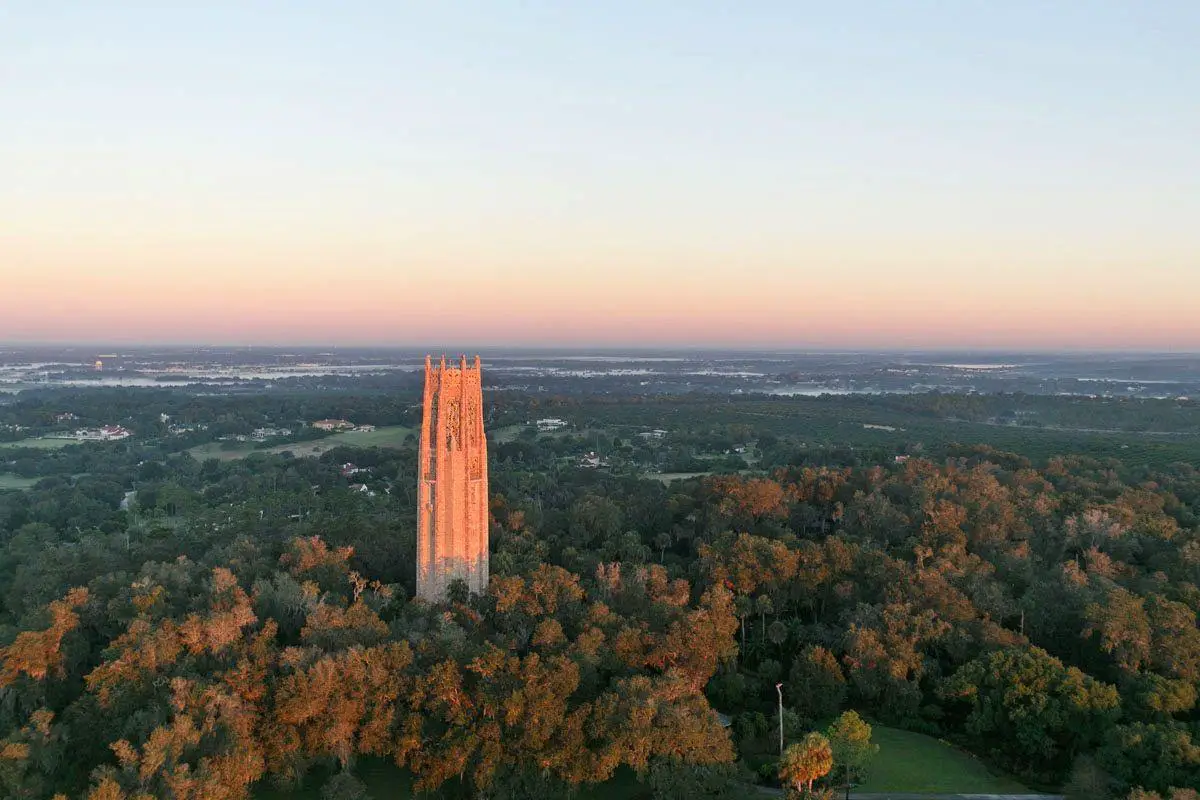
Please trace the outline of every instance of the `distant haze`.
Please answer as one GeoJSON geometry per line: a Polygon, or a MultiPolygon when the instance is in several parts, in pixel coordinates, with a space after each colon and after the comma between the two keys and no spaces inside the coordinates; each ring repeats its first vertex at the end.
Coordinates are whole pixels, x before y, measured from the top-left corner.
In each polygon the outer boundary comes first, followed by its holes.
{"type": "Polygon", "coordinates": [[[1200,2],[1067,2],[449,3],[333,2],[154,4],[19,1],[0,8],[0,341],[400,344],[433,340],[527,345],[1200,349],[1200,2]]]}

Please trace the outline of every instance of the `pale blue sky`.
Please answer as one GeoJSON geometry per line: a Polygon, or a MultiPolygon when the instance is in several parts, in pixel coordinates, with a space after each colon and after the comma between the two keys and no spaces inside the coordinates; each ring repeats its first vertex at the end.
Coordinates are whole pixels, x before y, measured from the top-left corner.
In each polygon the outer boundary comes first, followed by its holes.
{"type": "MultiPolygon", "coordinates": [[[[298,315],[308,318],[316,301],[342,300],[320,337],[396,340],[412,331],[367,301],[330,290],[330,273],[367,288],[372,298],[437,295],[469,280],[520,316],[524,328],[501,315],[477,330],[451,315],[447,339],[492,330],[512,341],[538,341],[576,320],[582,342],[654,337],[661,309],[679,338],[796,344],[938,343],[955,334],[954,315],[932,327],[913,320],[958,307],[979,343],[1026,343],[1048,345],[1099,342],[1200,347],[1200,223],[1200,2],[488,3],[312,2],[100,3],[17,0],[0,4],[0,275],[16,287],[0,305],[0,339],[36,336],[57,321],[28,309],[70,285],[160,297],[182,288],[191,304],[157,316],[122,316],[131,338],[159,338],[179,328],[204,335],[203,302],[287,281],[298,315]],[[730,302],[755,306],[771,323],[716,312],[730,302]],[[839,328],[829,309],[850,308],[851,321],[839,328]],[[688,316],[711,311],[706,326],[688,316]]],[[[313,327],[281,314],[236,335],[286,340],[313,327]]],[[[101,333],[118,318],[74,314],[81,333],[101,333]]],[[[411,318],[413,331],[437,319],[411,318]]]]}

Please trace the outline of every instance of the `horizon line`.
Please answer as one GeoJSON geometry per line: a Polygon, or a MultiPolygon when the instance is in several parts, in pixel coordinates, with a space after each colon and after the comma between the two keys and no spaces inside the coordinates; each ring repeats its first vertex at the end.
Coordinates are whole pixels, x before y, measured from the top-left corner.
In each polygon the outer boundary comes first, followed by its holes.
{"type": "MultiPolygon", "coordinates": [[[[653,344],[620,345],[609,343],[562,345],[531,343],[503,343],[470,346],[465,349],[482,355],[492,351],[519,351],[541,353],[570,353],[599,352],[604,354],[645,353],[714,352],[755,354],[826,355],[942,353],[1051,354],[1105,355],[1116,354],[1200,356],[1200,348],[1175,349],[1138,346],[1124,347],[1037,346],[1029,347],[990,345],[971,346],[937,345],[916,345],[907,347],[858,345],[854,346],[816,346],[773,344],[653,344]]],[[[36,348],[83,349],[108,351],[157,349],[174,350],[297,350],[306,351],[379,350],[412,353],[459,352],[463,346],[380,343],[294,343],[134,342],[68,341],[0,341],[0,350],[18,350],[36,348]]]]}

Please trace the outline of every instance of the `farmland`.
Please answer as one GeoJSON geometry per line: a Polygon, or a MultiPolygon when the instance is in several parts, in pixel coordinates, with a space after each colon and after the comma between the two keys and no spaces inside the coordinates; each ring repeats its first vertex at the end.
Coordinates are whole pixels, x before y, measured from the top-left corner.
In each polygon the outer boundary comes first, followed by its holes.
{"type": "Polygon", "coordinates": [[[0,442],[0,449],[15,449],[26,448],[44,450],[56,450],[71,445],[81,444],[80,440],[65,438],[46,438],[34,437],[12,442],[0,442]]]}
{"type": "Polygon", "coordinates": [[[236,443],[232,446],[224,442],[213,442],[191,448],[189,452],[198,460],[213,458],[221,460],[238,460],[255,453],[276,453],[290,452],[297,457],[307,457],[316,456],[336,447],[373,447],[396,448],[403,447],[407,438],[414,433],[414,429],[404,426],[385,426],[372,431],[350,431],[336,434],[316,440],[262,447],[252,443],[236,443]]]}
{"type": "Polygon", "coordinates": [[[11,473],[0,473],[0,491],[7,490],[23,490],[32,487],[40,478],[26,478],[15,475],[11,473]]]}

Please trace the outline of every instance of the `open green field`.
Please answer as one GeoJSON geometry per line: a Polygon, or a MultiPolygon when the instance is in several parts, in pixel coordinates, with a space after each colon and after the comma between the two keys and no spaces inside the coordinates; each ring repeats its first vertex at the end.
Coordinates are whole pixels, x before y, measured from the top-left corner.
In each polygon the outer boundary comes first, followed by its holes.
{"type": "MultiPolygon", "coordinates": [[[[606,434],[611,435],[611,431],[597,428],[571,428],[548,431],[536,431],[536,438],[560,438],[570,436],[586,437],[596,434],[606,434]]],[[[494,441],[500,443],[505,443],[517,440],[521,434],[532,427],[524,424],[517,424],[504,426],[488,430],[489,437],[494,441]]]]}
{"type": "Polygon", "coordinates": [[[855,792],[910,792],[994,794],[1032,793],[1013,779],[993,774],[980,760],[934,737],[875,724],[871,740],[881,748],[870,764],[863,784],[855,788],[855,792]]]}
{"type": "MultiPolygon", "coordinates": [[[[865,793],[880,792],[994,794],[1036,794],[1012,779],[994,774],[979,760],[938,739],[877,724],[873,726],[873,740],[881,749],[871,763],[866,780],[853,791],[865,793]]],[[[388,761],[362,758],[355,767],[355,774],[364,782],[373,800],[406,800],[414,797],[411,775],[388,761]]],[[[650,796],[647,789],[629,770],[621,770],[613,780],[601,785],[583,788],[577,796],[581,800],[635,800],[650,796]]],[[[255,800],[319,800],[327,775],[323,770],[316,770],[308,776],[303,786],[292,789],[278,789],[263,784],[254,793],[255,800]]],[[[761,796],[747,787],[749,796],[761,796]]]]}
{"type": "Polygon", "coordinates": [[[40,478],[26,478],[15,475],[11,473],[0,473],[0,490],[23,490],[32,487],[40,478]]]}
{"type": "Polygon", "coordinates": [[[487,431],[494,441],[501,443],[506,443],[516,440],[520,433],[527,427],[523,425],[509,425],[487,431]]]}
{"type": "Polygon", "coordinates": [[[256,448],[253,443],[239,443],[236,448],[226,449],[223,442],[213,442],[191,448],[189,452],[198,460],[213,458],[221,460],[238,460],[254,453],[277,453],[290,452],[297,457],[316,456],[336,447],[373,447],[396,448],[402,447],[408,435],[416,433],[414,429],[406,426],[384,426],[368,432],[352,431],[335,434],[324,438],[305,442],[281,444],[267,448],[256,448]]]}
{"type": "Polygon", "coordinates": [[[27,448],[48,450],[59,449],[71,445],[80,444],[79,440],[69,439],[56,439],[28,438],[14,442],[6,442],[0,443],[0,449],[11,448],[27,448]]]}
{"type": "Polygon", "coordinates": [[[1062,454],[1118,459],[1128,464],[1145,464],[1161,468],[1176,462],[1193,463],[1200,458],[1200,433],[1190,429],[1158,434],[1128,430],[1109,430],[1003,425],[946,417],[913,407],[904,397],[843,396],[811,398],[752,398],[717,404],[704,399],[666,398],[635,404],[588,402],[559,414],[574,424],[588,423],[611,431],[680,426],[748,425],[759,435],[795,436],[812,448],[848,446],[857,449],[894,453],[911,444],[922,443],[927,455],[940,459],[952,442],[967,446],[987,445],[1001,451],[1020,453],[1037,463],[1062,454]]]}
{"type": "Polygon", "coordinates": [[[659,481],[665,484],[668,484],[676,480],[685,480],[705,476],[712,473],[706,471],[704,472],[683,472],[661,473],[654,473],[646,474],[644,477],[659,481]]]}

